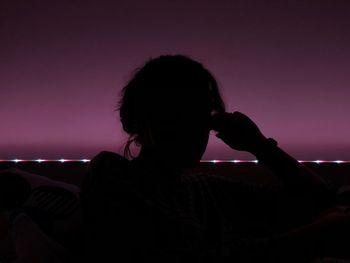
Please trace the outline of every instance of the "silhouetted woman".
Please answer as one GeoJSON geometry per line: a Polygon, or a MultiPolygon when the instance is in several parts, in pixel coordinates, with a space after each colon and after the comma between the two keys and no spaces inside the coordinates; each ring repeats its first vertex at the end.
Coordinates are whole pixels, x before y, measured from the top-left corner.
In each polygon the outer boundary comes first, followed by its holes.
{"type": "Polygon", "coordinates": [[[321,220],[321,228],[314,224],[320,213],[333,206],[334,193],[325,182],[280,149],[275,140],[265,137],[251,120],[241,112],[227,113],[215,79],[210,72],[199,63],[187,57],[179,55],[167,55],[150,60],[138,70],[123,89],[118,108],[123,129],[130,136],[124,151],[124,157],[112,152],[101,152],[90,162],[90,170],[83,187],[83,197],[85,228],[85,260],[92,262],[270,262],[306,261],[314,258],[326,256],[323,237],[330,234],[321,230],[324,224],[332,226],[332,217],[326,217],[326,223],[321,220]],[[284,184],[280,190],[248,186],[236,183],[231,178],[202,174],[192,174],[191,170],[197,166],[206,149],[211,130],[232,149],[251,152],[259,161],[269,167],[284,184]],[[141,147],[139,155],[132,157],[129,148],[132,142],[141,147]],[[289,216],[292,222],[286,223],[289,216]]]}

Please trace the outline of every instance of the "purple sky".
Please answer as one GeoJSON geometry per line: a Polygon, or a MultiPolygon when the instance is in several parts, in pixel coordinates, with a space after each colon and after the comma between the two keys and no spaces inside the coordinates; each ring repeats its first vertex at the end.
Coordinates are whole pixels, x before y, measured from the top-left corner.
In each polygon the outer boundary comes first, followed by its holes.
{"type": "MultiPolygon", "coordinates": [[[[228,111],[240,111],[250,116],[267,136],[275,138],[283,148],[299,159],[350,159],[350,15],[350,2],[346,0],[254,1],[167,1],[163,0],[149,1],[122,0],[112,1],[25,1],[1,0],[0,8],[0,159],[15,158],[90,158],[103,149],[122,153],[121,148],[127,137],[122,131],[118,114],[113,112],[120,90],[134,69],[148,59],[163,54],[182,53],[198,60],[214,73],[220,85],[228,111]]],[[[232,150],[212,135],[204,159],[220,158],[225,159],[243,158],[252,159],[252,155],[232,150]]]]}

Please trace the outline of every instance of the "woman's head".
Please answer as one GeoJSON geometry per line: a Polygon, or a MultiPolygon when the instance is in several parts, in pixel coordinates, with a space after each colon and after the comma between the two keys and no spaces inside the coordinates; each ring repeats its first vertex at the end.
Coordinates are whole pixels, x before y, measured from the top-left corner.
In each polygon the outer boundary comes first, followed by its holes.
{"type": "Polygon", "coordinates": [[[199,63],[185,56],[179,55],[164,55],[148,61],[140,68],[136,72],[121,92],[121,98],[116,109],[120,111],[120,118],[124,131],[130,135],[124,150],[124,157],[131,157],[129,146],[133,141],[144,150],[162,153],[169,158],[175,157],[179,160],[183,158],[184,163],[193,163],[199,161],[207,145],[210,129],[210,117],[214,112],[225,112],[225,107],[219,91],[217,83],[212,74],[199,63]]]}

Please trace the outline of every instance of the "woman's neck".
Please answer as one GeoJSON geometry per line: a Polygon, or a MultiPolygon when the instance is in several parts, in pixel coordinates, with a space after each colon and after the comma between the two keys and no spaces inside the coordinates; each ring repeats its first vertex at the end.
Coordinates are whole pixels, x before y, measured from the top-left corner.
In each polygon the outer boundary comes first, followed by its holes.
{"type": "Polygon", "coordinates": [[[154,173],[168,177],[170,179],[169,177],[179,177],[182,173],[184,169],[183,169],[175,162],[169,158],[166,154],[162,153],[158,153],[155,151],[141,149],[140,153],[137,157],[133,159],[134,163],[136,161],[140,166],[154,173]]]}
{"type": "Polygon", "coordinates": [[[133,159],[131,161],[136,181],[136,183],[145,194],[151,196],[156,196],[160,194],[165,198],[171,199],[175,190],[178,186],[181,181],[182,170],[174,165],[173,160],[164,159],[166,158],[166,156],[162,157],[158,155],[153,152],[147,152],[143,151],[143,152],[133,159]]]}

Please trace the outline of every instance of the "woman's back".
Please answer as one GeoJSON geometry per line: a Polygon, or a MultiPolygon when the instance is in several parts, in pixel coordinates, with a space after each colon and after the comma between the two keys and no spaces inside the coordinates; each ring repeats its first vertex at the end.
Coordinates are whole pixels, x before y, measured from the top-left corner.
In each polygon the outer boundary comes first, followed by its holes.
{"type": "Polygon", "coordinates": [[[151,175],[143,165],[134,160],[130,161],[115,153],[109,152],[101,152],[90,162],[90,170],[83,187],[83,201],[85,224],[87,257],[91,260],[112,259],[128,262],[144,261],[148,260],[173,262],[218,262],[225,257],[231,258],[247,252],[239,248],[241,240],[256,242],[269,231],[266,227],[273,222],[272,217],[275,204],[271,203],[279,193],[270,189],[258,188],[234,182],[228,178],[213,175],[197,174],[180,176],[171,186],[162,187],[153,183],[157,178],[156,174],[151,175]]]}
{"type": "Polygon", "coordinates": [[[150,185],[144,184],[142,178],[147,175],[133,163],[114,153],[102,152],[91,161],[90,170],[83,187],[83,201],[87,247],[90,260],[92,254],[96,259],[102,257],[119,259],[123,258],[131,261],[151,259],[167,260],[168,262],[173,259],[182,260],[191,258],[190,262],[195,262],[205,255],[209,250],[213,250],[221,241],[221,229],[222,219],[205,185],[200,183],[200,179],[184,175],[172,189],[171,198],[166,197],[163,191],[159,191],[150,185]]]}

